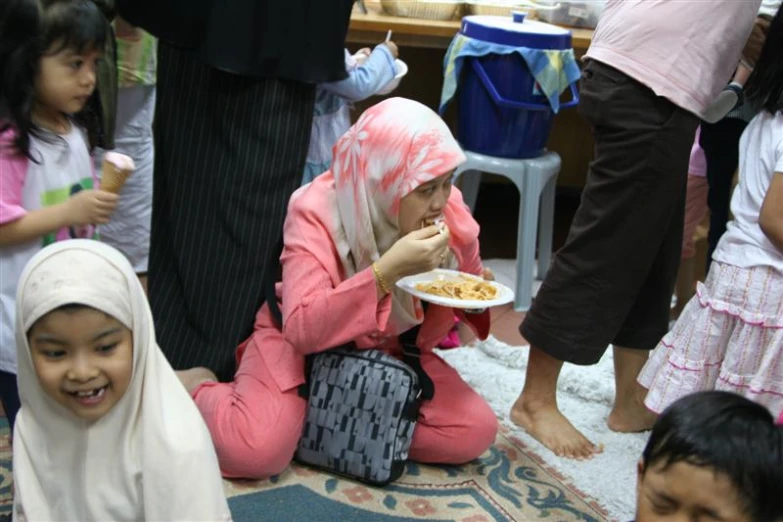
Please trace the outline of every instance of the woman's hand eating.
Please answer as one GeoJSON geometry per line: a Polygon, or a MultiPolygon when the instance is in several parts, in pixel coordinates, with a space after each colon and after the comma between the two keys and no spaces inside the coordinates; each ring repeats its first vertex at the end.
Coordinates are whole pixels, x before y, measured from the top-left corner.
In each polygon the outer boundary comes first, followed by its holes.
{"type": "Polygon", "coordinates": [[[376,262],[376,266],[386,283],[391,287],[401,278],[408,276],[430,271],[440,266],[448,252],[448,245],[450,234],[447,226],[444,224],[440,226],[433,225],[412,232],[401,238],[376,262]]]}

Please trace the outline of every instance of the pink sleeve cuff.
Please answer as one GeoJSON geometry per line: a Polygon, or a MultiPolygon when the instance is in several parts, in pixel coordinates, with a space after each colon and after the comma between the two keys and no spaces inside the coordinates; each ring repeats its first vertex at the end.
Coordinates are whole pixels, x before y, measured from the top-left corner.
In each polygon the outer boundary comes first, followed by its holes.
{"type": "Polygon", "coordinates": [[[4,202],[0,201],[0,225],[4,225],[12,222],[17,220],[21,218],[27,213],[25,209],[17,205],[7,204],[4,202]]]}
{"type": "MultiPolygon", "coordinates": [[[[23,189],[27,172],[28,162],[27,158],[11,154],[4,151],[0,154],[0,226],[18,220],[26,214],[26,211],[22,205],[22,199],[23,189]]],[[[6,134],[2,138],[7,139],[6,134]]],[[[5,146],[2,142],[0,147],[5,146]]]]}

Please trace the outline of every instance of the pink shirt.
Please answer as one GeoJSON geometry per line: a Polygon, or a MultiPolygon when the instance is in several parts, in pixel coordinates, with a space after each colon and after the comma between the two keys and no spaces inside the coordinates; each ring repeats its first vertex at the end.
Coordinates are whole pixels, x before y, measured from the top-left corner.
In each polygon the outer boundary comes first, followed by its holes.
{"type": "Polygon", "coordinates": [[[762,0],[608,0],[586,56],[613,67],[652,89],[656,94],[701,117],[706,108],[729,81],[738,63],[742,50],[752,27],[762,0]]]}

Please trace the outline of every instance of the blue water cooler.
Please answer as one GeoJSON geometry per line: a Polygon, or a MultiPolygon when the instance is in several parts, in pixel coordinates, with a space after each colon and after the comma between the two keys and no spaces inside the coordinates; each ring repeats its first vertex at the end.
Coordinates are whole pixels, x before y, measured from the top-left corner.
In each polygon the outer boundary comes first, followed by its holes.
{"type": "MultiPolygon", "coordinates": [[[[495,157],[522,159],[537,157],[543,153],[548,139],[554,114],[546,97],[535,93],[535,80],[525,60],[517,53],[503,55],[497,54],[466,58],[459,88],[458,140],[464,149],[495,157]]],[[[515,13],[513,17],[483,16],[468,16],[463,19],[460,33],[467,37],[491,43],[514,47],[548,50],[566,50],[572,47],[571,32],[554,25],[533,21],[525,21],[523,13],[515,13]]],[[[561,105],[560,109],[574,107],[579,101],[575,83],[570,85],[572,100],[561,105]]]]}

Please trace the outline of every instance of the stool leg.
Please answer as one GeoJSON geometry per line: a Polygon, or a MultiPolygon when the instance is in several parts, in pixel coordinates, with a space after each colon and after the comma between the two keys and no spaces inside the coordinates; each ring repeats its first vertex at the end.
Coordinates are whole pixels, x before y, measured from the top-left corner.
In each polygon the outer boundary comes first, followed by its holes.
{"type": "Polygon", "coordinates": [[[517,247],[517,274],[515,302],[515,311],[526,311],[530,308],[532,297],[533,271],[535,260],[535,251],[537,227],[539,214],[539,203],[541,191],[541,181],[538,176],[528,175],[523,177],[523,186],[520,192],[520,202],[517,247]]]}
{"type": "Polygon", "coordinates": [[[482,173],[476,170],[465,170],[460,174],[461,184],[461,189],[464,201],[472,213],[474,213],[480,186],[482,173]]]}
{"type": "Polygon", "coordinates": [[[543,280],[548,270],[551,263],[554,220],[554,210],[557,175],[555,172],[549,179],[545,185],[541,195],[541,205],[538,235],[538,264],[537,279],[543,280]]]}

